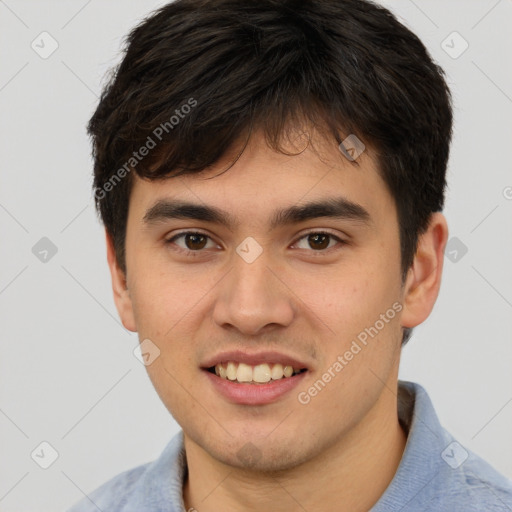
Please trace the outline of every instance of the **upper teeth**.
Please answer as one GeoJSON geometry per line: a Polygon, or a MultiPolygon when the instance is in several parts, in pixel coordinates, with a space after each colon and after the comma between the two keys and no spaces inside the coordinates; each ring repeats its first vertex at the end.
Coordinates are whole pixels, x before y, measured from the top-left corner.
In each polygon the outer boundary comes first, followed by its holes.
{"type": "Polygon", "coordinates": [[[291,366],[284,366],[279,363],[270,365],[266,363],[260,364],[254,366],[230,361],[227,363],[217,364],[215,367],[215,373],[222,378],[240,382],[249,382],[253,381],[259,383],[265,383],[271,380],[277,380],[286,377],[290,377],[295,373],[300,372],[300,369],[296,369],[291,366]]]}

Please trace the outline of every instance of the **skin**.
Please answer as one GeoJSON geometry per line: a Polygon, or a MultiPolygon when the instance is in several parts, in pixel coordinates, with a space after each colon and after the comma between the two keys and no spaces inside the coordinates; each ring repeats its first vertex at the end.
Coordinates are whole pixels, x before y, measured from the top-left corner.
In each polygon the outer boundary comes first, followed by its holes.
{"type": "Polygon", "coordinates": [[[107,250],[116,305],[125,328],[139,333],[139,340],[150,339],[162,352],[146,369],[161,399],[184,431],[189,474],[183,490],[185,506],[201,512],[290,510],[341,511],[366,511],[376,503],[396,473],[407,439],[397,419],[397,382],[403,328],[417,326],[429,316],[438,294],[448,230],[443,214],[433,214],[428,230],[421,236],[414,261],[403,284],[401,277],[399,233],[395,203],[379,173],[369,147],[357,160],[359,167],[348,161],[334,143],[311,131],[312,144],[295,156],[283,155],[268,148],[261,133],[256,131],[236,165],[223,174],[237,148],[202,174],[152,182],[135,178],[130,200],[126,241],[126,275],[117,264],[111,240],[107,233],[107,250]],[[271,404],[255,406],[232,404],[217,393],[199,366],[205,359],[225,349],[278,350],[305,362],[310,369],[300,386],[271,404]],[[339,195],[366,208],[370,221],[321,217],[270,229],[273,210],[339,195]],[[220,208],[232,215],[236,222],[231,229],[217,223],[186,219],[165,219],[150,223],[144,222],[145,213],[160,199],[179,199],[220,208]],[[352,341],[397,302],[403,307],[308,404],[301,404],[296,395],[312,386],[351,345],[352,341]],[[249,235],[257,241],[264,251],[252,264],[245,262],[234,249],[249,235]],[[170,243],[165,241],[184,231],[198,231],[210,237],[200,250],[182,237],[170,243]],[[328,248],[320,248],[305,235],[326,231],[345,242],[327,238],[328,248]],[[239,456],[241,449],[250,441],[260,457],[254,462],[239,456]]]}

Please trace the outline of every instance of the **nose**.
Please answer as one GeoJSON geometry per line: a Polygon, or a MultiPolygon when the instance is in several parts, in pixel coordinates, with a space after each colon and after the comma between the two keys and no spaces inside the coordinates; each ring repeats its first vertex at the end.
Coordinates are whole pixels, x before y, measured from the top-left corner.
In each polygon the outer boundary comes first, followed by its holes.
{"type": "Polygon", "coordinates": [[[269,330],[290,325],[295,315],[294,296],[276,266],[265,251],[250,264],[237,254],[234,255],[234,264],[232,269],[219,284],[219,289],[216,302],[213,311],[213,319],[219,327],[235,329],[245,335],[256,335],[269,330]]]}

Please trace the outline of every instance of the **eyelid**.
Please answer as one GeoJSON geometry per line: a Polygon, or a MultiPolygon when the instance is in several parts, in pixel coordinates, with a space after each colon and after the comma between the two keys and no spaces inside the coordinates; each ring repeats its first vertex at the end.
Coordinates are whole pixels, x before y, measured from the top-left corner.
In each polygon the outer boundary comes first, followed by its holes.
{"type": "Polygon", "coordinates": [[[175,233],[169,238],[167,235],[164,237],[166,241],[170,241],[179,236],[189,234],[197,234],[209,237],[209,238],[214,239],[209,234],[199,229],[187,229],[176,233],[175,233]]]}
{"type": "Polygon", "coordinates": [[[334,232],[327,228],[312,228],[307,231],[302,233],[298,236],[297,240],[302,239],[302,238],[311,234],[326,234],[338,239],[343,240],[340,235],[334,232]]]}

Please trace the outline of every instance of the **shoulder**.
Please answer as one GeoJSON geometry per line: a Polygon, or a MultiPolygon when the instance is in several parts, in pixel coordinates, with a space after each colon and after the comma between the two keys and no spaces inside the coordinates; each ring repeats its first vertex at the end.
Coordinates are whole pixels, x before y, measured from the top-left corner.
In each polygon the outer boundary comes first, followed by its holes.
{"type": "Polygon", "coordinates": [[[462,508],[468,512],[479,512],[483,510],[487,512],[510,512],[512,508],[512,481],[506,478],[480,457],[468,450],[468,459],[456,469],[446,468],[441,476],[446,484],[442,486],[443,492],[431,499],[432,510],[456,510],[462,508]]]}
{"type": "Polygon", "coordinates": [[[186,459],[183,441],[183,434],[181,430],[169,442],[157,460],[133,468],[117,475],[84,497],[71,508],[67,512],[96,512],[100,510],[107,512],[127,512],[142,511],[149,512],[167,510],[182,510],[182,490],[186,466],[186,459]]]}
{"type": "Polygon", "coordinates": [[[399,387],[399,417],[402,424],[408,432],[407,444],[398,469],[392,482],[372,512],[385,512],[398,510],[420,512],[451,512],[455,511],[474,512],[512,512],[512,481],[501,474],[482,458],[461,444],[445,429],[441,426],[427,392],[418,384],[401,381],[399,387]]]}
{"type": "Polygon", "coordinates": [[[129,502],[133,505],[137,500],[137,493],[140,481],[151,463],[147,463],[121,473],[107,481],[91,493],[85,496],[72,507],[67,512],[95,512],[102,510],[113,512],[120,512],[125,510],[125,505],[129,502]]]}
{"type": "Polygon", "coordinates": [[[147,463],[124,472],[112,478],[88,495],[84,496],[81,500],[68,510],[68,512],[97,512],[98,510],[121,511],[129,498],[136,490],[143,474],[152,463],[147,463]]]}

